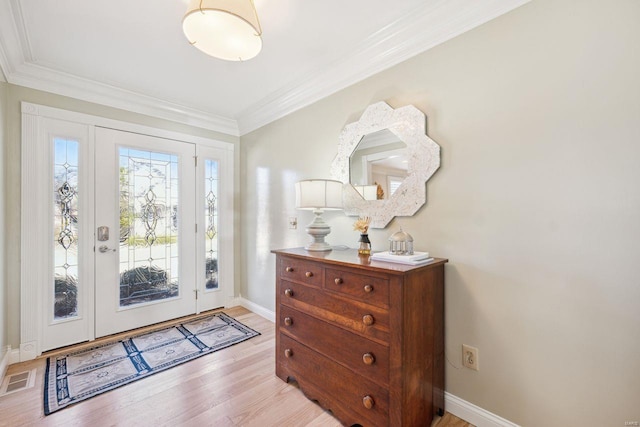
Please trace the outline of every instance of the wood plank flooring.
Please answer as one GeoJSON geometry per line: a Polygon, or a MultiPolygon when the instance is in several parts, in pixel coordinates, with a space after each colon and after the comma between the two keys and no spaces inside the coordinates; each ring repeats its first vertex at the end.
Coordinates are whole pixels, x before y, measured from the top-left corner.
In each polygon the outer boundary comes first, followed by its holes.
{"type": "MultiPolygon", "coordinates": [[[[46,417],[43,413],[43,378],[46,358],[50,353],[32,361],[10,365],[7,375],[37,368],[37,377],[35,387],[0,397],[0,426],[128,426],[255,426],[259,427],[284,426],[339,427],[340,423],[329,413],[307,399],[295,385],[285,383],[275,376],[275,327],[273,323],[241,307],[234,307],[223,311],[263,334],[229,348],[202,357],[71,406],[46,417]]],[[[433,422],[434,427],[473,427],[448,413],[433,422]]],[[[120,339],[129,333],[108,338],[120,339]]]]}

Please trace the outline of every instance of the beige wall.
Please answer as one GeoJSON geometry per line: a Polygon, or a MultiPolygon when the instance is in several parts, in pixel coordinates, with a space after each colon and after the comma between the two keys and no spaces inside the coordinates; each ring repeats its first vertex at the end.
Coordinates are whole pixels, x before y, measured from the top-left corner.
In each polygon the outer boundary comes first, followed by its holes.
{"type": "MultiPolygon", "coordinates": [[[[621,426],[626,421],[640,421],[640,295],[638,257],[640,250],[640,55],[640,2],[634,0],[595,1],[537,0],[442,45],[241,138],[243,258],[246,262],[241,293],[254,302],[274,310],[274,258],[268,250],[302,245],[308,240],[303,228],[313,215],[294,211],[293,183],[298,179],[327,177],[341,127],[359,118],[366,105],[383,100],[396,107],[413,104],[428,115],[428,134],[442,146],[442,167],[428,183],[428,203],[413,217],[394,221],[386,230],[374,230],[370,236],[375,250],[385,249],[387,237],[401,225],[414,236],[417,248],[451,260],[446,269],[446,391],[516,423],[528,426],[621,426]],[[480,372],[461,368],[461,344],[479,347],[480,372]],[[287,216],[299,217],[299,230],[287,230],[287,216]]],[[[332,243],[354,246],[358,236],[351,228],[353,218],[331,213],[325,215],[334,229],[327,239],[332,243]]]]}
{"type": "MultiPolygon", "coordinates": [[[[5,161],[2,166],[6,177],[6,192],[3,198],[6,205],[6,218],[7,224],[5,237],[3,241],[8,249],[5,257],[6,267],[7,299],[3,307],[7,308],[6,327],[8,342],[13,348],[17,348],[20,341],[20,191],[21,110],[20,102],[24,101],[107,118],[218,140],[238,144],[239,138],[220,133],[112,108],[9,84],[3,84],[6,103],[6,128],[5,161]]],[[[236,263],[236,276],[240,275],[240,264],[236,263]]],[[[239,150],[236,150],[236,165],[239,160],[239,150]]],[[[237,198],[237,187],[234,191],[237,198]]]]}
{"type": "MultiPolygon", "coordinates": [[[[4,163],[6,142],[6,122],[5,117],[7,84],[2,81],[2,75],[0,72],[0,167],[0,191],[3,195],[0,198],[0,232],[4,236],[7,230],[5,226],[6,186],[6,168],[4,163]]],[[[0,362],[5,355],[6,346],[8,345],[7,332],[7,316],[6,297],[7,287],[5,263],[6,251],[6,242],[4,238],[0,238],[0,362]]]]}
{"type": "MultiPolygon", "coordinates": [[[[385,249],[387,237],[401,225],[414,236],[417,248],[451,259],[446,271],[446,309],[447,391],[514,422],[529,426],[613,426],[640,419],[640,321],[637,255],[640,251],[640,169],[635,165],[640,157],[640,60],[636,44],[640,37],[640,1],[630,0],[595,1],[535,0],[515,11],[241,138],[238,174],[242,196],[239,205],[242,256],[236,272],[243,297],[274,310],[274,260],[270,249],[303,245],[308,238],[303,229],[313,215],[293,209],[293,185],[298,179],[328,177],[339,132],[345,124],[357,120],[366,106],[381,99],[396,107],[412,103],[428,115],[428,134],[442,146],[442,167],[428,183],[428,204],[413,217],[396,220],[386,230],[373,230],[370,237],[376,250],[385,249]],[[480,348],[480,372],[460,368],[462,342],[480,348]],[[287,217],[298,216],[299,230],[287,230],[287,217]]],[[[0,279],[0,346],[19,344],[20,162],[20,100],[232,142],[237,138],[0,82],[0,136],[2,143],[0,185],[6,223],[0,245],[0,257],[6,264],[0,279]]],[[[340,213],[326,213],[333,230],[329,242],[354,246],[358,236],[352,229],[353,220],[340,213]]]]}

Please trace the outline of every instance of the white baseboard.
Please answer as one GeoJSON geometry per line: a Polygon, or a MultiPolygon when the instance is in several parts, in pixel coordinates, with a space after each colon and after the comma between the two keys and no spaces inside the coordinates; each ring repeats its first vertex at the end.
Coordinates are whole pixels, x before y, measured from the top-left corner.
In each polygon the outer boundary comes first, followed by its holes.
{"type": "Polygon", "coordinates": [[[224,307],[227,308],[239,306],[241,306],[240,299],[241,301],[241,297],[231,297],[227,303],[224,307]]]}
{"type": "Polygon", "coordinates": [[[445,392],[445,407],[446,411],[478,427],[519,427],[518,425],[473,404],[447,392],[445,392]]]}
{"type": "Polygon", "coordinates": [[[259,305],[240,296],[241,297],[234,298],[230,304],[230,306],[235,306],[239,305],[268,320],[275,323],[275,312],[267,309],[259,305]]]}
{"type": "Polygon", "coordinates": [[[0,353],[0,382],[3,380],[7,369],[10,363],[11,353],[11,346],[6,346],[3,350],[2,348],[2,353],[0,353]]]}

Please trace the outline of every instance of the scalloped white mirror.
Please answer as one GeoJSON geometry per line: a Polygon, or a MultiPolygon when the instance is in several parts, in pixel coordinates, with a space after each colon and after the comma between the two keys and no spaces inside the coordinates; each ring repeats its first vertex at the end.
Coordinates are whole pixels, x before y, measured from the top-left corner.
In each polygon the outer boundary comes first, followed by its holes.
{"type": "Polygon", "coordinates": [[[343,199],[345,214],[353,216],[367,216],[371,218],[370,228],[384,228],[396,216],[413,216],[426,201],[426,182],[440,166],[440,146],[426,135],[426,116],[412,105],[394,109],[383,101],[369,106],[358,121],[345,126],[339,137],[338,152],[332,164],[331,171],[332,178],[344,182],[343,199]]]}

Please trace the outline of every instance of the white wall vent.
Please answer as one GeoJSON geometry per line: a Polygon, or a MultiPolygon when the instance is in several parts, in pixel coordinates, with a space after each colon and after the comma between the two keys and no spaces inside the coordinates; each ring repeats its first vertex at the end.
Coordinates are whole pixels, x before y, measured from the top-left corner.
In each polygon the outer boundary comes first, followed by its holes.
{"type": "Polygon", "coordinates": [[[0,390],[0,396],[2,396],[19,391],[33,387],[35,383],[36,373],[36,369],[33,369],[30,371],[21,372],[8,375],[5,377],[0,390]]]}

